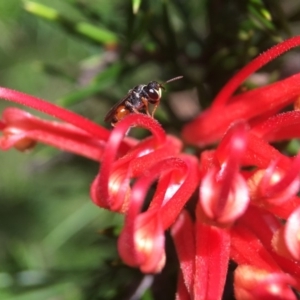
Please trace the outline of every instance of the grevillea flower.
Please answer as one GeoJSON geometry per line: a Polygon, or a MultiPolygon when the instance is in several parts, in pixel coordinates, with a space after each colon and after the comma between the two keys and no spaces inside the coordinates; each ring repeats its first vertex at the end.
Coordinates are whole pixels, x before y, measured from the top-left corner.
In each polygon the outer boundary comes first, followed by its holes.
{"type": "Polygon", "coordinates": [[[38,141],[92,159],[100,164],[99,172],[92,184],[90,194],[94,203],[100,207],[125,214],[125,222],[118,243],[118,250],[123,261],[130,266],[139,268],[143,273],[159,273],[166,262],[165,233],[169,229],[173,239],[180,265],[176,299],[221,299],[223,293],[229,261],[234,261],[237,266],[234,275],[234,290],[236,299],[297,299],[296,293],[300,290],[300,200],[298,195],[300,186],[299,172],[300,166],[300,154],[292,157],[282,153],[271,143],[300,137],[300,114],[298,110],[300,91],[300,74],[236,95],[232,95],[248,76],[279,55],[300,44],[300,37],[294,37],[275,46],[255,59],[235,75],[218,94],[210,108],[203,112],[183,128],[182,139],[167,134],[156,120],[144,114],[129,114],[110,131],[76,114],[37,98],[4,88],[0,88],[1,98],[39,110],[60,120],[56,121],[42,120],[22,110],[14,108],[5,109],[0,120],[0,149],[7,150],[14,147],[22,151],[33,147],[38,141]],[[149,137],[141,140],[126,137],[127,130],[133,126],[143,127],[151,133],[149,137]],[[199,157],[182,152],[183,141],[204,148],[199,157]],[[295,110],[282,112],[283,108],[289,107],[295,102],[295,110]],[[203,147],[214,143],[216,148],[207,150],[203,147]],[[154,194],[150,199],[148,191],[155,186],[154,194]],[[187,206],[189,200],[197,204],[187,206]]]}

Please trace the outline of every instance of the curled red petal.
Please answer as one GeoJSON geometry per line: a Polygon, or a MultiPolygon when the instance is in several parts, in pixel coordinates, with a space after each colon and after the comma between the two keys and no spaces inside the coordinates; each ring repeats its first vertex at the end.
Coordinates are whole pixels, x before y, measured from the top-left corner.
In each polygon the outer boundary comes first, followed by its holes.
{"type": "Polygon", "coordinates": [[[282,224],[282,227],[276,231],[273,235],[271,243],[272,243],[272,247],[277,254],[284,257],[288,259],[293,259],[293,258],[287,248],[284,237],[284,227],[282,224]]]}
{"type": "Polygon", "coordinates": [[[245,179],[240,175],[239,170],[240,163],[246,149],[247,143],[247,125],[243,122],[239,122],[235,124],[227,131],[215,153],[218,165],[210,168],[203,176],[200,186],[199,195],[199,204],[197,208],[198,217],[202,216],[211,223],[228,224],[236,220],[247,208],[249,201],[248,188],[245,179]]]}
{"type": "Polygon", "coordinates": [[[139,215],[142,206],[147,192],[152,182],[162,173],[173,171],[174,168],[181,168],[184,166],[184,162],[177,158],[169,158],[155,165],[150,169],[148,174],[139,178],[132,189],[129,205],[125,220],[125,224],[120,236],[118,244],[119,253],[124,261],[129,265],[138,267],[144,272],[159,272],[163,266],[164,252],[163,253],[164,247],[163,243],[164,239],[164,232],[162,223],[162,219],[157,210],[151,210],[139,215]],[[146,222],[149,226],[142,226],[146,222]]]}
{"type": "Polygon", "coordinates": [[[2,150],[6,150],[12,147],[22,150],[26,150],[32,143],[39,142],[45,143],[51,145],[60,149],[81,155],[97,161],[101,160],[103,148],[105,142],[100,140],[96,139],[82,130],[70,124],[55,121],[43,120],[34,116],[27,112],[16,108],[7,108],[3,113],[3,117],[2,121],[5,125],[2,130],[3,134],[0,138],[0,147],[2,150]]]}
{"type": "Polygon", "coordinates": [[[278,274],[270,274],[263,280],[257,284],[253,291],[253,295],[255,296],[255,299],[259,299],[263,300],[267,299],[278,300],[297,300],[297,297],[293,291],[291,286],[296,286],[296,281],[290,276],[287,274],[276,273],[278,274]]]}
{"type": "Polygon", "coordinates": [[[286,200],[283,204],[275,205],[271,205],[267,207],[268,211],[269,211],[276,216],[282,219],[287,219],[290,214],[298,207],[300,206],[300,199],[297,195],[286,200]]]}
{"type": "Polygon", "coordinates": [[[277,231],[281,229],[282,225],[281,221],[272,214],[262,209],[250,205],[247,211],[239,220],[241,225],[249,229],[262,244],[265,250],[263,251],[268,251],[268,253],[280,268],[284,272],[288,273],[298,279],[300,284],[300,264],[296,261],[282,256],[277,253],[273,247],[272,240],[274,235],[277,231]]]}
{"type": "MultiPolygon", "coordinates": [[[[158,259],[159,257],[158,253],[162,256],[162,249],[156,249],[150,252],[147,252],[146,256],[143,249],[138,247],[137,233],[139,229],[137,223],[140,217],[140,212],[147,192],[153,182],[160,176],[165,176],[169,173],[175,172],[183,181],[178,178],[181,184],[176,191],[160,209],[157,205],[155,209],[150,207],[148,211],[144,214],[151,216],[157,225],[157,231],[148,232],[147,236],[149,243],[155,247],[162,247],[161,243],[155,243],[156,238],[161,242],[160,236],[163,235],[163,231],[175,221],[182,208],[196,187],[197,177],[198,173],[195,169],[197,165],[195,165],[196,160],[187,155],[183,155],[179,157],[173,157],[160,161],[149,169],[147,173],[138,179],[132,188],[128,211],[126,212],[125,224],[119,242],[119,248],[122,258],[131,265],[139,266],[141,270],[149,272],[151,265],[153,273],[160,271],[162,267],[161,262],[162,258],[158,259]],[[188,165],[193,163],[193,167],[188,165]],[[164,209],[168,205],[168,209],[164,209]],[[141,259],[143,258],[147,257],[147,259],[141,259]]],[[[169,192],[166,189],[165,193],[169,192]]]]}
{"type": "Polygon", "coordinates": [[[294,98],[300,94],[300,74],[297,74],[276,83],[250,91],[244,93],[234,97],[231,102],[224,107],[220,107],[216,109],[210,108],[202,113],[193,121],[185,126],[182,132],[184,139],[189,143],[200,146],[211,144],[219,140],[224,134],[226,129],[234,122],[238,120],[246,120],[251,121],[260,116],[271,112],[273,113],[281,109],[294,101],[294,98]]]}
{"type": "Polygon", "coordinates": [[[265,121],[254,126],[251,130],[251,132],[269,142],[272,142],[285,140],[289,140],[293,138],[300,138],[300,111],[291,111],[279,114],[278,114],[269,118],[265,121]]]}
{"type": "Polygon", "coordinates": [[[178,154],[182,147],[182,142],[178,139],[174,137],[170,136],[166,136],[166,140],[158,146],[156,146],[156,138],[152,136],[143,140],[132,148],[122,157],[117,160],[114,164],[114,168],[122,167],[130,169],[131,176],[136,177],[140,176],[148,170],[152,165],[156,164],[158,160],[162,160],[168,157],[174,156],[178,154]]]}
{"type": "Polygon", "coordinates": [[[280,170],[275,170],[275,166],[271,165],[265,172],[259,185],[259,193],[264,200],[266,202],[279,204],[283,204],[287,200],[294,196],[298,193],[300,184],[299,178],[300,156],[298,156],[294,161],[290,169],[284,172],[280,170]]]}
{"type": "Polygon", "coordinates": [[[283,219],[287,219],[294,209],[300,205],[300,198],[294,195],[298,190],[298,179],[294,180],[281,191],[283,192],[275,193],[271,193],[272,197],[266,193],[265,187],[267,188],[274,185],[281,180],[284,176],[283,170],[277,169],[273,170],[274,164],[270,166],[267,171],[274,170],[274,174],[270,173],[266,175],[266,170],[258,170],[254,172],[248,177],[247,181],[250,197],[252,203],[267,210],[276,216],[283,219]],[[264,182],[261,187],[262,179],[263,177],[265,182],[264,182]]]}
{"type": "Polygon", "coordinates": [[[278,167],[284,169],[290,167],[290,159],[281,153],[267,142],[251,133],[249,133],[247,137],[247,147],[241,163],[247,166],[255,166],[259,168],[267,168],[272,162],[276,161],[278,167]]]}
{"type": "Polygon", "coordinates": [[[287,205],[287,209],[293,203],[291,202],[299,191],[300,183],[299,173],[300,163],[300,154],[294,159],[292,160],[289,167],[284,170],[279,168],[275,162],[272,162],[267,169],[255,171],[249,179],[248,177],[248,184],[251,196],[252,201],[256,202],[258,205],[263,206],[267,209],[271,209],[276,207],[280,205],[284,208],[285,202],[287,205]]]}
{"type": "Polygon", "coordinates": [[[27,106],[62,120],[79,128],[85,131],[93,136],[98,139],[103,140],[107,140],[109,136],[109,131],[106,129],[75,113],[60,107],[54,104],[45,101],[36,97],[6,88],[0,87],[0,98],[23,105],[27,106]]]}
{"type": "Polygon", "coordinates": [[[137,216],[130,225],[125,225],[118,241],[118,247],[119,253],[124,262],[133,267],[139,267],[142,272],[147,273],[159,273],[165,264],[165,260],[164,241],[165,243],[164,233],[160,219],[155,211],[148,211],[137,216]],[[131,239],[132,243],[127,244],[131,239]],[[129,238],[128,234],[133,236],[129,238]]]}
{"type": "MultiPolygon", "coordinates": [[[[160,144],[165,144],[166,136],[163,130],[157,121],[143,114],[131,114],[119,121],[109,137],[103,156],[103,159],[99,174],[94,181],[91,188],[91,197],[94,202],[101,207],[108,208],[114,211],[122,211],[124,207],[122,201],[114,201],[109,190],[110,185],[109,184],[114,165],[114,162],[117,158],[118,150],[128,130],[132,126],[140,126],[150,130],[154,137],[152,141],[152,148],[159,147],[160,144]]],[[[121,190],[123,191],[128,186],[129,178],[129,169],[122,176],[117,178],[125,180],[116,181],[114,185],[114,191],[117,187],[116,186],[117,181],[122,186],[121,190]]]]}
{"type": "MultiPolygon", "coordinates": [[[[170,194],[165,194],[169,200],[164,202],[160,210],[161,215],[164,229],[169,228],[174,222],[184,206],[196,189],[199,183],[199,172],[198,161],[195,157],[186,154],[182,154],[177,157],[185,163],[180,167],[184,175],[181,175],[180,186],[175,183],[177,185],[174,190],[173,186],[169,186],[169,190],[170,194]],[[172,196],[170,199],[171,194],[172,196]]],[[[173,169],[177,168],[176,164],[174,164],[173,169]]]]}
{"type": "MultiPolygon", "coordinates": [[[[114,162],[111,171],[108,188],[112,201],[114,205],[112,209],[121,212],[125,212],[127,211],[130,192],[130,179],[138,177],[143,175],[147,175],[148,169],[154,165],[159,161],[178,153],[181,147],[181,142],[177,139],[170,136],[167,136],[165,143],[156,148],[152,146],[155,145],[155,139],[151,137],[144,140],[131,149],[128,153],[114,162]]],[[[108,208],[106,199],[92,194],[92,199],[98,199],[97,205],[108,208]]],[[[97,188],[99,177],[94,182],[92,186],[92,192],[98,189],[97,188]]],[[[156,194],[162,194],[165,200],[165,193],[159,187],[156,194]]],[[[167,185],[171,185],[169,181],[167,185]]]]}
{"type": "Polygon", "coordinates": [[[235,271],[234,276],[234,287],[235,295],[236,299],[241,300],[259,300],[259,299],[263,300],[267,299],[274,300],[286,299],[287,300],[296,300],[297,298],[290,286],[296,284],[295,280],[287,274],[279,273],[271,273],[266,270],[247,265],[239,265],[235,271]]]}
{"type": "Polygon", "coordinates": [[[300,260],[300,207],[298,207],[289,217],[286,222],[284,232],[284,236],[285,244],[292,257],[299,262],[300,260]]]}
{"type": "Polygon", "coordinates": [[[300,36],[295,36],[280,43],[272,47],[266,51],[261,54],[244,67],[232,77],[217,95],[213,104],[213,107],[217,108],[218,107],[222,107],[228,100],[232,94],[243,82],[247,77],[278,56],[290,50],[291,49],[300,45],[300,36]]]}
{"type": "Polygon", "coordinates": [[[197,214],[199,218],[213,224],[227,225],[233,222],[244,213],[248,206],[249,201],[248,188],[244,178],[239,174],[235,175],[230,183],[230,189],[225,199],[222,196],[222,188],[224,184],[223,182],[217,182],[218,172],[215,170],[210,170],[202,180],[199,192],[199,205],[197,209],[197,214]]]}
{"type": "Polygon", "coordinates": [[[272,272],[281,272],[280,268],[269,252],[266,249],[262,243],[256,235],[250,230],[241,224],[237,223],[230,230],[231,240],[231,244],[230,257],[239,265],[249,265],[266,270],[272,272]]]}
{"type": "Polygon", "coordinates": [[[239,121],[232,124],[227,131],[216,150],[216,156],[221,166],[221,164],[230,160],[230,164],[232,167],[233,171],[236,171],[245,152],[247,146],[248,132],[247,134],[248,129],[248,125],[243,121],[239,121]]]}

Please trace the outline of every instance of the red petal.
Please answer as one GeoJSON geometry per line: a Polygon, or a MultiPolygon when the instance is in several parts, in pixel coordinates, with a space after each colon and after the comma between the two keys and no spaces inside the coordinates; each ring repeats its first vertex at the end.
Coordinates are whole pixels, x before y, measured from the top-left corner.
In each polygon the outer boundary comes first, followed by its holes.
{"type": "Polygon", "coordinates": [[[234,281],[234,285],[235,295],[237,300],[266,300],[264,299],[273,300],[294,300],[298,299],[290,287],[291,284],[295,284],[295,280],[292,279],[289,275],[281,273],[270,273],[265,270],[245,265],[239,265],[235,271],[234,281]]]}
{"type": "Polygon", "coordinates": [[[293,257],[295,260],[300,261],[300,207],[294,211],[288,219],[285,225],[284,235],[285,239],[285,243],[290,253],[293,257]]]}
{"type": "Polygon", "coordinates": [[[60,149],[75,153],[99,161],[102,155],[102,150],[104,145],[104,141],[100,141],[91,136],[84,131],[70,124],[52,121],[43,120],[17,108],[8,108],[3,113],[3,122],[5,123],[5,127],[3,130],[3,135],[0,139],[0,146],[4,151],[13,146],[18,147],[22,143],[27,140],[30,142],[39,141],[56,147],[60,149]]]}
{"type": "Polygon", "coordinates": [[[171,233],[174,241],[176,250],[178,257],[182,275],[185,287],[191,296],[193,292],[194,275],[195,269],[194,263],[195,253],[195,229],[190,216],[187,211],[182,211],[178,218],[174,224],[171,229],[171,233]]]}
{"type": "Polygon", "coordinates": [[[230,238],[226,230],[215,227],[202,224],[198,221],[196,224],[196,249],[195,266],[194,289],[194,299],[213,299],[217,300],[222,298],[223,291],[225,283],[229,260],[230,238]]]}

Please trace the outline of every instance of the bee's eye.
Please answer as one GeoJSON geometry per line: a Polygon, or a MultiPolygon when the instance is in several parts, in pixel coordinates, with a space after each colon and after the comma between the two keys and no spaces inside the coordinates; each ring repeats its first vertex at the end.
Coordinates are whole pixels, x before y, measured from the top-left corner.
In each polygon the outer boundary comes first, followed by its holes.
{"type": "Polygon", "coordinates": [[[148,90],[148,94],[151,99],[157,99],[159,98],[159,94],[157,90],[151,88],[148,90]]]}

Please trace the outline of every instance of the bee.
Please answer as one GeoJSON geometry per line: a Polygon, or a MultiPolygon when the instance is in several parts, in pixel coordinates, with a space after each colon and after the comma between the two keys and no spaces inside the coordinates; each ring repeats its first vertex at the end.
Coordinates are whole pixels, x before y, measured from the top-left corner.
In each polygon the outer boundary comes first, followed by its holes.
{"type": "Polygon", "coordinates": [[[129,90],[128,94],[121,100],[112,107],[108,112],[105,117],[105,122],[110,122],[113,127],[121,120],[126,116],[132,113],[140,113],[145,112],[149,116],[153,117],[161,99],[162,89],[165,89],[163,85],[168,83],[182,78],[184,76],[180,76],[170,79],[162,84],[155,81],[152,81],[145,85],[143,84],[134,87],[133,89],[129,90]],[[149,109],[149,103],[154,105],[151,115],[149,109]]]}

